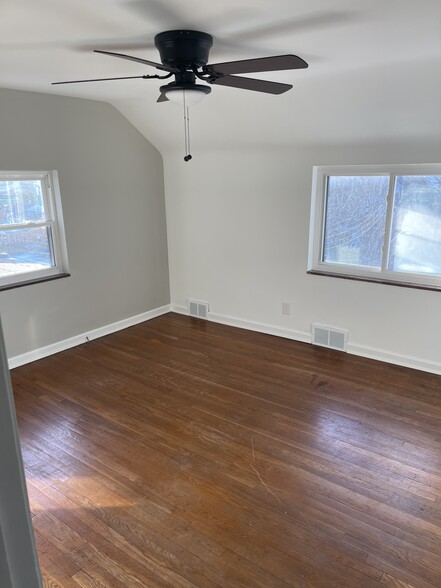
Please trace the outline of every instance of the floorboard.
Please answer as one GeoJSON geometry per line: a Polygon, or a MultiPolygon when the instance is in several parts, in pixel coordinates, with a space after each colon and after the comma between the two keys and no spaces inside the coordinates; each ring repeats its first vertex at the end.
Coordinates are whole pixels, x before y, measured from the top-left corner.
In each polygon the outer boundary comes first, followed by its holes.
{"type": "Polygon", "coordinates": [[[11,371],[32,514],[46,588],[166,588],[223,587],[432,588],[441,586],[441,377],[262,334],[236,329],[171,313],[11,371]]]}

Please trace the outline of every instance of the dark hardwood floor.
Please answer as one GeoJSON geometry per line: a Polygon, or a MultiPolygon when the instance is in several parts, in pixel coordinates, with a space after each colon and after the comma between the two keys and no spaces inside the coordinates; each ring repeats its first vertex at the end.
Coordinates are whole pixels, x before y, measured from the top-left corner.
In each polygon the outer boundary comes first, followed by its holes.
{"type": "Polygon", "coordinates": [[[41,565],[47,588],[216,587],[431,588],[441,586],[441,377],[410,370],[278,338],[170,314],[14,370],[12,374],[29,493],[41,565]]]}

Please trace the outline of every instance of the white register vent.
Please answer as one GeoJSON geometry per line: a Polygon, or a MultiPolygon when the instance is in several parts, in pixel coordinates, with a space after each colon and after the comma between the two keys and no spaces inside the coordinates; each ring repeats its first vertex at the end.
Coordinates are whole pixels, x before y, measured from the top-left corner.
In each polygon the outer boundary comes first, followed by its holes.
{"type": "Polygon", "coordinates": [[[312,342],[313,344],[341,351],[346,351],[347,347],[348,331],[344,330],[316,324],[312,324],[312,342]]]}
{"type": "Polygon", "coordinates": [[[189,315],[195,317],[204,319],[208,319],[209,307],[209,303],[200,301],[193,300],[189,300],[189,315]]]}

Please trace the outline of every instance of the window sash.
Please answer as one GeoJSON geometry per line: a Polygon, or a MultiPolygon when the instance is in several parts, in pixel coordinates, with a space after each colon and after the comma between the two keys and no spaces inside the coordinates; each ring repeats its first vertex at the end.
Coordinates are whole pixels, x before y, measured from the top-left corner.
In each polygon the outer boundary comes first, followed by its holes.
{"type": "Polygon", "coordinates": [[[58,175],[56,171],[28,171],[0,171],[0,181],[18,181],[35,180],[41,183],[45,220],[39,221],[31,221],[20,223],[0,225],[0,232],[13,230],[17,231],[35,228],[48,228],[48,244],[50,257],[54,265],[43,269],[36,269],[24,272],[12,274],[0,277],[0,287],[5,286],[18,285],[22,282],[26,282],[67,273],[68,269],[67,255],[61,206],[61,200],[59,190],[58,175]]]}
{"type": "Polygon", "coordinates": [[[393,270],[388,269],[391,242],[392,222],[396,180],[400,176],[441,176],[441,164],[413,164],[408,165],[348,166],[336,166],[314,167],[311,209],[309,250],[308,261],[308,271],[357,279],[401,283],[406,285],[427,286],[437,289],[441,289],[441,275],[393,270]],[[344,263],[324,261],[324,254],[326,223],[328,178],[335,176],[365,176],[378,176],[383,175],[389,177],[389,185],[385,218],[385,229],[382,254],[381,268],[344,263]]]}
{"type": "Polygon", "coordinates": [[[46,227],[54,227],[54,221],[47,220],[49,221],[34,222],[30,221],[31,222],[26,222],[14,224],[10,224],[0,225],[0,231],[16,230],[33,228],[46,227]]]}

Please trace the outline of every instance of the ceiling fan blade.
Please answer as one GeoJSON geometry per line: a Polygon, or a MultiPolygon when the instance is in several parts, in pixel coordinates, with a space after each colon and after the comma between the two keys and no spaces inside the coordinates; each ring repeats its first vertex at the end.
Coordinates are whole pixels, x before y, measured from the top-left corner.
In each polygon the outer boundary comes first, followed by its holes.
{"type": "Polygon", "coordinates": [[[106,51],[108,47],[114,48],[118,51],[129,51],[152,50],[156,50],[154,43],[144,35],[145,36],[137,35],[139,36],[112,38],[108,38],[97,41],[98,40],[90,40],[78,43],[73,47],[79,51],[89,52],[97,50],[102,50],[106,51]]]}
{"type": "Polygon", "coordinates": [[[289,90],[293,87],[293,85],[250,78],[232,76],[226,75],[212,81],[213,84],[226,86],[272,94],[281,94],[289,90]]]}
{"type": "Polygon", "coordinates": [[[163,93],[162,92],[157,100],[158,104],[160,102],[169,101],[165,94],[163,93]]]}
{"type": "Polygon", "coordinates": [[[171,67],[154,62],[145,59],[118,53],[101,50],[94,50],[94,52],[103,54],[124,59],[133,61],[154,67],[161,70],[173,73],[179,72],[179,69],[171,67]]]}
{"type": "Polygon", "coordinates": [[[51,85],[69,84],[80,83],[94,82],[103,81],[122,80],[131,79],[141,79],[146,77],[144,76],[127,76],[123,77],[119,77],[103,78],[95,79],[77,80],[67,81],[57,82],[53,82],[51,85]]]}
{"type": "Polygon", "coordinates": [[[208,64],[206,67],[207,70],[226,75],[234,74],[275,71],[307,68],[308,64],[304,60],[297,56],[293,55],[283,55],[277,56],[226,62],[215,64],[208,64]]]}

